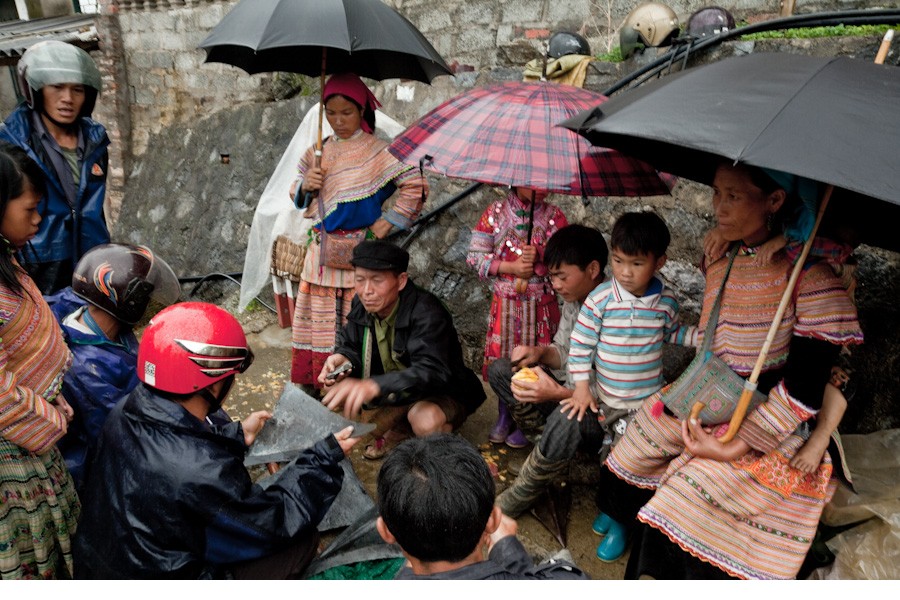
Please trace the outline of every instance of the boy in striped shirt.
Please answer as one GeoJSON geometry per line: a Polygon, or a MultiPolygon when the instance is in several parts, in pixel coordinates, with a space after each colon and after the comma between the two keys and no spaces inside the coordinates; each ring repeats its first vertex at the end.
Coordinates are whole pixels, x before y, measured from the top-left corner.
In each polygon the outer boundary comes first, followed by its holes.
{"type": "MultiPolygon", "coordinates": [[[[662,371],[662,345],[664,341],[684,345],[696,345],[697,331],[694,326],[681,326],[678,322],[678,303],[673,293],[655,274],[665,263],[670,234],[663,220],[653,212],[623,214],[613,226],[610,247],[611,278],[594,289],[585,300],[572,333],[568,364],[575,391],[572,397],[560,402],[562,412],[581,421],[589,410],[595,414],[606,434],[600,460],[604,460],[610,449],[621,437],[643,400],[660,389],[664,382],[662,371]]],[[[614,561],[624,553],[626,539],[624,529],[601,513],[594,525],[595,532],[607,535],[596,551],[601,560],[614,561]]]]}

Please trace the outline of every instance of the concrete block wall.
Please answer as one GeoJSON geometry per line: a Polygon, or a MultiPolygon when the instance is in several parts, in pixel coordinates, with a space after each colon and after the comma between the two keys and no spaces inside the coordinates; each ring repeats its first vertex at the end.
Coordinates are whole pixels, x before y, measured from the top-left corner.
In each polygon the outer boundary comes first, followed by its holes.
{"type": "MultiPolygon", "coordinates": [[[[237,103],[266,100],[270,94],[271,74],[251,76],[232,66],[203,63],[206,54],[196,47],[238,0],[101,0],[101,13],[115,19],[121,36],[121,54],[116,56],[119,86],[129,93],[130,146],[127,153],[135,157],[145,153],[150,137],[166,127],[186,123],[237,103]]],[[[576,30],[588,39],[596,53],[604,52],[617,45],[617,28],[639,0],[407,0],[384,0],[415,24],[450,64],[468,65],[477,70],[520,66],[541,54],[544,41],[556,30],[576,30]]],[[[733,11],[738,18],[750,14],[777,13],[781,0],[722,0],[717,3],[733,11]]],[[[869,4],[860,0],[822,0],[799,3],[798,12],[814,4],[816,9],[853,8],[869,4]]],[[[710,3],[700,0],[667,0],[667,4],[685,18],[695,9],[710,3]]]]}
{"type": "Polygon", "coordinates": [[[127,72],[127,100],[131,129],[130,155],[138,157],[147,151],[150,138],[165,128],[191,122],[218,110],[246,102],[265,100],[271,75],[251,76],[237,68],[220,64],[204,64],[206,54],[197,46],[233,6],[237,0],[105,0],[107,9],[116,13],[122,37],[122,61],[127,72]]]}

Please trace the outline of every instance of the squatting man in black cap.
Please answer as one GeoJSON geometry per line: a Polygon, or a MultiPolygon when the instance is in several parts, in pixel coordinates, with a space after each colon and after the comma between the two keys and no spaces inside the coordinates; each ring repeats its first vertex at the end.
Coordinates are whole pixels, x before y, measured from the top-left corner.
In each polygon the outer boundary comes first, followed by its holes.
{"type": "Polygon", "coordinates": [[[385,241],[364,241],[355,248],[351,262],[355,269],[355,296],[346,324],[338,334],[335,353],[327,358],[318,379],[328,390],[322,401],[331,410],[343,409],[344,417],[355,419],[365,410],[364,420],[376,423],[373,442],[364,451],[365,458],[379,459],[392,447],[412,434],[422,436],[437,432],[449,432],[459,427],[483,402],[485,394],[478,378],[463,362],[461,346],[450,313],[434,295],[417,287],[408,277],[409,254],[404,250],[385,241]],[[334,374],[346,364],[350,364],[350,370],[334,374]]]}

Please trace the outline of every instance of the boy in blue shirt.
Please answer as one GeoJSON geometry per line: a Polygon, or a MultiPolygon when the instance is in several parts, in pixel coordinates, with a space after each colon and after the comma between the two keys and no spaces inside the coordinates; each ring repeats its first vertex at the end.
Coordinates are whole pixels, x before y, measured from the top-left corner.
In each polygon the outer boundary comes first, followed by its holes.
{"type": "MultiPolygon", "coordinates": [[[[650,212],[623,214],[614,224],[610,244],[612,277],[593,290],[584,301],[571,336],[568,366],[576,388],[572,397],[562,401],[560,410],[581,421],[589,410],[596,415],[601,427],[605,432],[602,460],[621,437],[643,400],[660,389],[664,382],[662,371],[662,345],[664,341],[684,345],[696,345],[697,329],[693,326],[685,327],[678,323],[679,302],[656,274],[666,262],[666,252],[670,239],[668,228],[659,216],[650,212]]],[[[616,560],[624,553],[627,537],[624,528],[601,512],[594,524],[594,532],[606,536],[597,549],[597,557],[608,562],[616,560]]]]}

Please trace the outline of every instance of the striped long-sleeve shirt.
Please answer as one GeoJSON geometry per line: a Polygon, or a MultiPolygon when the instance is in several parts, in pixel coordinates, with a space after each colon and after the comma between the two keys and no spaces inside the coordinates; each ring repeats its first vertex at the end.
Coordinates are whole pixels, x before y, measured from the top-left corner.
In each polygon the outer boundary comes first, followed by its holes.
{"type": "Polygon", "coordinates": [[[583,304],[572,333],[568,365],[573,381],[589,380],[592,368],[595,376],[593,395],[613,408],[634,408],[645,398],[660,389],[664,382],[662,374],[662,342],[696,346],[698,329],[693,326],[683,326],[678,323],[678,303],[673,293],[658,278],[653,277],[644,296],[638,298],[624,289],[613,278],[601,284],[590,293],[583,304]]]}

